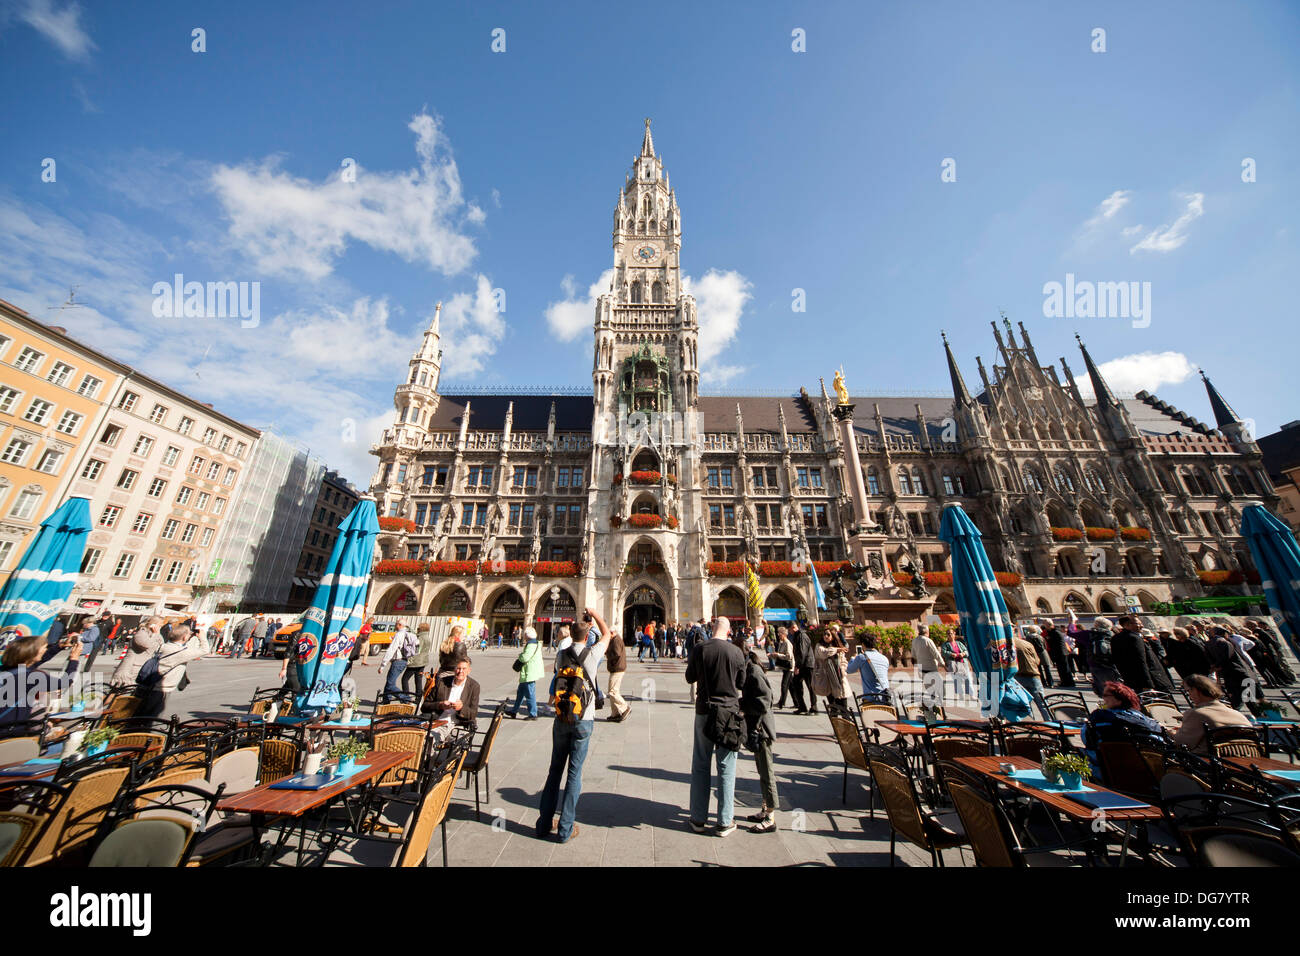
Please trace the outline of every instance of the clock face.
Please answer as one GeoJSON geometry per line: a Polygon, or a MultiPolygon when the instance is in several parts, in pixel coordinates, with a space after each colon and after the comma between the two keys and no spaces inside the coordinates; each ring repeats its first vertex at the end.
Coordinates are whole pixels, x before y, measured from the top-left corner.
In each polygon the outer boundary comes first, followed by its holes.
{"type": "Polygon", "coordinates": [[[658,256],[658,250],[652,245],[643,245],[636,248],[634,253],[637,258],[645,262],[650,262],[655,260],[658,256]]]}

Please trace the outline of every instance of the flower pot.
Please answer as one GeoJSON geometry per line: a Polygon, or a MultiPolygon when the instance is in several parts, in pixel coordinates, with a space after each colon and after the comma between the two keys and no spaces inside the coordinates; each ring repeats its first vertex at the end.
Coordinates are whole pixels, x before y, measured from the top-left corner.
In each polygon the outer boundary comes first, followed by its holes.
{"type": "Polygon", "coordinates": [[[96,756],[105,752],[108,746],[106,742],[101,742],[87,748],[86,752],[88,756],[96,756]]]}
{"type": "Polygon", "coordinates": [[[81,700],[72,703],[71,712],[77,713],[84,712],[86,708],[85,702],[81,700]]]}
{"type": "Polygon", "coordinates": [[[1042,770],[1043,776],[1050,784],[1057,785],[1061,783],[1059,770],[1055,767],[1048,766],[1044,766],[1042,770]]]}
{"type": "Polygon", "coordinates": [[[1059,786],[1067,790],[1077,790],[1081,788],[1082,784],[1082,775],[1077,772],[1060,771],[1058,775],[1059,786]]]}
{"type": "Polygon", "coordinates": [[[264,723],[271,724],[275,722],[278,716],[279,710],[278,704],[272,704],[264,713],[264,723]]]}
{"type": "Polygon", "coordinates": [[[303,773],[310,776],[319,773],[323,759],[323,755],[319,753],[308,753],[304,759],[303,768],[303,773]]]}
{"type": "Polygon", "coordinates": [[[338,776],[345,777],[355,772],[356,768],[356,762],[354,757],[341,757],[338,762],[338,776]]]}
{"type": "Polygon", "coordinates": [[[344,707],[342,710],[340,719],[343,724],[351,723],[353,718],[353,711],[352,707],[344,707]]]}

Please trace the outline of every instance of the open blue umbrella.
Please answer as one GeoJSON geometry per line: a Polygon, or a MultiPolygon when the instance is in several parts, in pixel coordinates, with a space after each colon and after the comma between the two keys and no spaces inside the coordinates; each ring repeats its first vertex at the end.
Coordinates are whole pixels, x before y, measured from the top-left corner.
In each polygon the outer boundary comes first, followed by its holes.
{"type": "Polygon", "coordinates": [[[375,541],[380,531],[374,498],[367,496],[362,498],[342,523],[330,557],[295,640],[303,692],[295,697],[295,706],[298,712],[335,709],[340,701],[339,685],[364,618],[366,597],[373,561],[375,541]]]}
{"type": "Polygon", "coordinates": [[[1288,641],[1293,652],[1300,656],[1300,551],[1295,536],[1285,524],[1260,505],[1250,504],[1242,510],[1242,535],[1246,538],[1255,565],[1261,576],[1264,594],[1270,609],[1285,627],[1280,628],[1288,641]]]}
{"type": "Polygon", "coordinates": [[[995,712],[1005,720],[1020,720],[1029,715],[1032,697],[1013,677],[1016,671],[1014,642],[1009,613],[981,539],[981,533],[959,504],[948,504],[943,511],[939,536],[950,548],[955,601],[972,665],[982,690],[989,687],[987,698],[982,692],[982,708],[987,715],[995,712]]]}
{"type": "Polygon", "coordinates": [[[92,524],[88,498],[72,497],[59,506],[42,524],[36,536],[0,591],[0,627],[22,626],[34,636],[43,636],[69,597],[77,579],[92,524]]]}

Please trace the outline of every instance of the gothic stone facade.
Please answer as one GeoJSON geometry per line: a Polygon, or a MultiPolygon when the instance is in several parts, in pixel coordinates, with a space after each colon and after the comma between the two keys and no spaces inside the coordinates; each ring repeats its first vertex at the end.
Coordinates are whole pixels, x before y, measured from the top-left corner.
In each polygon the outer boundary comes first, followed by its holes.
{"type": "MultiPolygon", "coordinates": [[[[1148,394],[1116,399],[1080,342],[1094,397],[1086,401],[1063,358],[1062,374],[1041,364],[1025,330],[993,329],[998,354],[990,373],[978,359],[982,390],[971,395],[945,338],[953,399],[829,396],[824,386],[792,396],[730,398],[699,395],[696,305],[680,286],[682,216],[648,126],[613,213],[614,280],[596,304],[591,395],[443,395],[438,390],[441,358],[437,312],[395,395],[396,419],[371,449],[380,461],[371,489],[388,527],[379,541],[380,561],[483,562],[478,565],[378,565],[370,601],[379,614],[465,614],[484,618],[491,628],[573,617],[575,608],[592,605],[614,624],[743,613],[742,582],[708,566],[750,555],[771,562],[865,560],[875,554],[891,566],[946,571],[946,549],[936,536],[943,505],[958,501],[981,529],[994,567],[1013,575],[1003,590],[1014,613],[1114,612],[1132,595],[1144,604],[1207,593],[1220,571],[1252,573],[1238,522],[1245,503],[1277,501],[1248,430],[1207,380],[1214,430],[1148,394]]],[[[807,577],[763,579],[763,597],[770,607],[815,607],[807,577]]],[[[940,575],[932,577],[936,612],[953,607],[940,575]]],[[[871,576],[884,596],[895,592],[886,567],[871,576]]]]}

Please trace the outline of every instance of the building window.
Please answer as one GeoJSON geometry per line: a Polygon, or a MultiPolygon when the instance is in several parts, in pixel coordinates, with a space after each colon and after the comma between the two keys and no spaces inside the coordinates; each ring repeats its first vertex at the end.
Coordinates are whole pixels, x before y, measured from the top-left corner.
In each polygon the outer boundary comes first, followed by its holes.
{"type": "Polygon", "coordinates": [[[129,575],[133,566],[136,555],[131,553],[124,553],[120,557],[116,567],[113,573],[113,577],[118,578],[125,578],[129,575]]]}
{"type": "Polygon", "coordinates": [[[57,473],[58,466],[63,456],[63,452],[47,449],[42,454],[36,467],[36,470],[47,474],[53,474],[57,473]]]}
{"type": "Polygon", "coordinates": [[[116,483],[117,488],[129,491],[134,485],[139,473],[131,469],[123,469],[116,483]]]}
{"type": "Polygon", "coordinates": [[[21,393],[17,390],[11,387],[0,388],[0,413],[11,413],[21,393]]]}
{"type": "Polygon", "coordinates": [[[14,366],[21,371],[33,373],[40,362],[44,358],[44,354],[30,347],[25,347],[14,362],[14,366]]]}
{"type": "Polygon", "coordinates": [[[164,454],[162,461],[162,465],[166,467],[170,467],[174,466],[179,456],[181,449],[175,446],[168,446],[164,454]]]}
{"type": "Polygon", "coordinates": [[[151,482],[147,495],[154,498],[161,498],[167,484],[166,480],[156,477],[151,482]]]}
{"type": "Polygon", "coordinates": [[[182,533],[181,542],[187,544],[193,542],[197,529],[197,525],[193,524],[187,524],[182,533]]]}
{"type": "Polygon", "coordinates": [[[221,468],[220,463],[215,461],[210,464],[206,477],[211,481],[216,481],[219,477],[221,468]]]}
{"type": "Polygon", "coordinates": [[[182,417],[177,429],[178,433],[182,435],[189,435],[190,432],[194,424],[194,419],[187,417],[182,417]]]}
{"type": "Polygon", "coordinates": [[[913,493],[909,474],[905,468],[900,467],[898,473],[899,493],[903,495],[910,495],[913,493]]]}
{"type": "Polygon", "coordinates": [[[201,474],[205,463],[206,463],[206,459],[195,454],[188,469],[191,474],[201,474]]]}
{"type": "Polygon", "coordinates": [[[218,444],[218,451],[225,453],[229,447],[232,440],[231,436],[223,434],[218,444]]]}
{"type": "Polygon", "coordinates": [[[198,562],[191,564],[185,580],[185,585],[193,585],[196,579],[198,570],[198,562]]]}
{"type": "Polygon", "coordinates": [[[176,519],[168,519],[161,533],[160,537],[167,540],[173,539],[176,531],[179,526],[179,521],[176,519]]]}
{"type": "Polygon", "coordinates": [[[84,553],[81,563],[79,573],[86,575],[94,574],[97,568],[103,552],[99,549],[89,548],[84,553]]]}
{"type": "Polygon", "coordinates": [[[210,445],[214,443],[217,433],[215,428],[209,427],[205,429],[202,440],[204,444],[210,445]]]}
{"type": "Polygon", "coordinates": [[[122,510],[119,506],[109,505],[104,508],[98,523],[103,527],[110,528],[115,527],[122,510]]]}
{"type": "Polygon", "coordinates": [[[9,442],[0,456],[0,462],[15,465],[22,465],[31,447],[31,443],[19,438],[12,438],[9,442]]]}
{"type": "MultiPolygon", "coordinates": [[[[566,466],[558,466],[557,470],[556,485],[557,489],[567,489],[569,485],[569,479],[570,469],[566,466]]],[[[519,472],[523,469],[517,469],[519,472]]]]}
{"type": "Polygon", "coordinates": [[[728,490],[733,489],[733,475],[731,466],[723,466],[719,468],[722,488],[728,490]]]}
{"type": "Polygon", "coordinates": [[[242,442],[238,442],[235,446],[233,454],[238,459],[242,459],[246,453],[247,447],[246,443],[242,442]]]}
{"type": "Polygon", "coordinates": [[[86,464],[81,475],[82,479],[93,481],[96,480],[102,471],[104,464],[103,460],[93,459],[89,459],[86,464]]]}
{"type": "Polygon", "coordinates": [[[134,521],[131,529],[132,533],[141,534],[146,533],[151,522],[153,515],[149,513],[139,512],[134,521]]]}
{"type": "Polygon", "coordinates": [[[209,493],[201,492],[196,502],[196,510],[206,510],[211,496],[209,493]]]}
{"type": "Polygon", "coordinates": [[[65,410],[56,428],[60,432],[74,437],[78,430],[83,417],[81,414],[69,410],[65,410]]]}
{"type": "Polygon", "coordinates": [[[237,473],[233,467],[228,467],[225,472],[225,475],[222,483],[226,485],[230,485],[234,483],[237,473]]]}
{"type": "Polygon", "coordinates": [[[122,427],[110,424],[106,426],[100,438],[100,442],[111,447],[116,445],[122,433],[122,427]]]}
{"type": "Polygon", "coordinates": [[[219,516],[223,514],[226,503],[226,499],[218,498],[214,502],[212,512],[213,515],[219,516]]]}
{"type": "Polygon", "coordinates": [[[188,504],[191,499],[193,493],[193,489],[187,486],[182,486],[176,498],[176,503],[183,506],[188,504]]]}
{"type": "Polygon", "coordinates": [[[14,506],[10,513],[10,517],[20,520],[29,520],[34,514],[42,494],[41,490],[25,489],[18,496],[14,506]]]}
{"type": "Polygon", "coordinates": [[[73,368],[65,363],[56,361],[53,365],[47,377],[47,381],[59,387],[64,387],[69,380],[74,370],[73,368]]]}
{"type": "Polygon", "coordinates": [[[179,579],[181,570],[183,566],[182,562],[177,561],[170,564],[166,578],[166,583],[174,583],[179,579]]]}
{"type": "Polygon", "coordinates": [[[717,490],[720,486],[720,474],[718,466],[707,467],[707,484],[710,489],[717,490]]]}
{"type": "Polygon", "coordinates": [[[150,421],[161,425],[166,419],[168,412],[168,408],[160,404],[155,404],[149,416],[150,421]]]}
{"type": "Polygon", "coordinates": [[[142,434],[137,439],[132,450],[132,454],[139,457],[146,457],[150,454],[154,440],[150,437],[142,434]]]}
{"type": "Polygon", "coordinates": [[[213,537],[214,531],[212,528],[204,528],[201,538],[201,547],[205,548],[210,545],[213,537]]]}
{"type": "Polygon", "coordinates": [[[139,399],[139,395],[130,391],[124,391],[117,404],[117,408],[127,412],[132,412],[139,399]]]}
{"type": "Polygon", "coordinates": [[[53,409],[53,403],[37,398],[32,401],[23,417],[24,420],[36,425],[44,425],[53,409]]]}
{"type": "Polygon", "coordinates": [[[78,394],[90,398],[94,398],[97,394],[103,382],[95,376],[89,375],[85,375],[78,389],[78,394]]]}
{"type": "Polygon", "coordinates": [[[142,580],[151,582],[157,581],[160,575],[164,562],[162,558],[154,557],[150,562],[142,580]]]}

